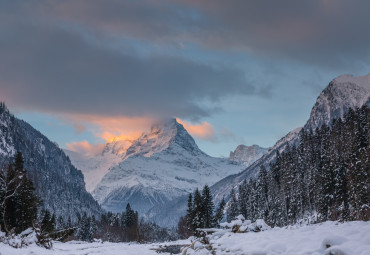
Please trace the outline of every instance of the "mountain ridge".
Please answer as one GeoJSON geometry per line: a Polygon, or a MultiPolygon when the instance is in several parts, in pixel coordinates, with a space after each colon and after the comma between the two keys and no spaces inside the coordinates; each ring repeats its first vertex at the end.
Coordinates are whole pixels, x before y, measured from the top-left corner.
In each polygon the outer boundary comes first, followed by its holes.
{"type": "Polygon", "coordinates": [[[76,212],[82,214],[85,212],[99,217],[102,211],[98,204],[89,193],[85,190],[85,186],[83,174],[73,166],[70,160],[56,143],[52,142],[46,137],[26,122],[15,117],[9,111],[3,103],[0,107],[0,162],[4,163],[12,161],[14,155],[17,151],[21,152],[24,158],[24,165],[36,189],[36,193],[43,201],[43,208],[47,209],[58,216],[62,216],[66,219],[70,216],[72,220],[77,218],[76,212]]]}
{"type": "Polygon", "coordinates": [[[289,143],[290,146],[296,145],[299,141],[299,134],[303,128],[308,131],[315,131],[316,127],[319,127],[325,124],[330,125],[332,119],[341,117],[351,108],[361,107],[363,104],[370,105],[370,73],[363,76],[341,75],[333,79],[323,90],[318,97],[311,111],[310,116],[305,125],[302,127],[294,129],[276,143],[265,155],[248,167],[242,172],[233,176],[229,176],[215,184],[211,188],[216,203],[223,197],[228,197],[229,194],[232,188],[237,188],[244,179],[248,179],[257,175],[262,164],[268,169],[270,161],[272,163],[278,150],[281,154],[289,143]]]}

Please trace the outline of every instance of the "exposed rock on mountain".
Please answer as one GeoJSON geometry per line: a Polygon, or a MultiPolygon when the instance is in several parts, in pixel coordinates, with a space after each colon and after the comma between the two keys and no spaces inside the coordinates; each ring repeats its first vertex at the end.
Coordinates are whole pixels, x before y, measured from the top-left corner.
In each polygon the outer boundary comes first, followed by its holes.
{"type": "Polygon", "coordinates": [[[265,154],[266,154],[269,149],[267,148],[263,148],[257,145],[248,146],[244,145],[239,145],[235,150],[234,152],[230,152],[230,154],[229,158],[231,161],[238,162],[243,164],[247,167],[263,156],[265,154]]]}

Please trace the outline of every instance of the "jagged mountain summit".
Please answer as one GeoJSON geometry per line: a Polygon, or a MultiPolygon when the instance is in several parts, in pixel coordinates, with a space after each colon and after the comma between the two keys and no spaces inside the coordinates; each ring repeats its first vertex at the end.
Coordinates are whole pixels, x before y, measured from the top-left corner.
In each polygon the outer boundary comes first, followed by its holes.
{"type": "Polygon", "coordinates": [[[263,156],[265,154],[266,154],[269,149],[267,148],[263,148],[257,145],[248,146],[244,145],[240,145],[234,150],[236,151],[230,152],[229,158],[231,161],[238,162],[243,164],[247,167],[263,156]]]}
{"type": "Polygon", "coordinates": [[[65,154],[58,146],[27,123],[13,116],[2,102],[0,105],[0,163],[4,164],[13,160],[15,154],[18,150],[23,154],[24,160],[24,166],[35,186],[37,195],[43,200],[43,207],[58,215],[62,216],[66,219],[69,217],[76,219],[77,213],[83,214],[85,212],[92,215],[99,216],[102,211],[98,204],[86,190],[84,181],[83,174],[73,166],[69,159],[65,154]]]}
{"type": "Polygon", "coordinates": [[[356,107],[360,107],[366,104],[370,106],[370,73],[363,76],[355,77],[352,75],[342,75],[332,80],[319,96],[311,112],[310,117],[304,129],[310,129],[314,130],[318,127],[320,127],[324,124],[331,124],[331,121],[335,118],[340,118],[351,108],[355,109],[356,107]]]}
{"type": "MultiPolygon", "coordinates": [[[[313,131],[324,124],[330,125],[332,120],[335,118],[340,118],[351,108],[360,107],[364,105],[370,105],[370,73],[363,76],[343,75],[333,79],[325,89],[321,93],[318,97],[315,104],[312,109],[309,119],[303,128],[307,131],[311,130],[313,131]]],[[[261,166],[264,165],[268,170],[270,162],[273,162],[277,151],[282,153],[288,145],[292,146],[298,144],[299,140],[299,134],[302,130],[302,126],[290,132],[276,143],[267,153],[239,174],[227,177],[211,187],[216,203],[224,196],[228,196],[232,188],[236,188],[244,179],[248,179],[257,175],[261,166]]]]}
{"type": "MultiPolygon", "coordinates": [[[[142,215],[148,212],[152,207],[165,204],[169,201],[192,192],[195,188],[213,184],[226,176],[240,172],[245,168],[242,164],[225,159],[211,157],[198,148],[194,140],[181,124],[174,119],[170,119],[153,125],[149,131],[144,133],[137,139],[121,154],[114,156],[116,163],[106,166],[110,168],[99,169],[105,173],[91,193],[105,209],[116,212],[122,211],[128,202],[129,204],[142,215]]],[[[97,158],[113,157],[112,150],[109,154],[107,148],[104,153],[97,158]]]]}

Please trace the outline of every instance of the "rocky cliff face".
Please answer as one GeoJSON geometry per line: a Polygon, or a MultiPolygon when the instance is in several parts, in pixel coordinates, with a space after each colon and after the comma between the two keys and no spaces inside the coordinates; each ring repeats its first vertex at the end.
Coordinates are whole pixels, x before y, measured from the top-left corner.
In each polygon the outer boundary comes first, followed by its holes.
{"type": "Polygon", "coordinates": [[[269,149],[267,148],[263,148],[257,145],[248,146],[244,145],[240,145],[234,150],[236,151],[230,152],[229,158],[231,161],[238,162],[245,165],[247,167],[249,166],[264,155],[265,154],[266,154],[269,149]]]}
{"type": "Polygon", "coordinates": [[[342,75],[332,80],[319,96],[311,112],[310,117],[304,128],[314,130],[318,127],[320,127],[324,124],[330,124],[333,119],[342,117],[344,113],[348,111],[348,109],[353,108],[360,107],[365,104],[370,104],[370,74],[363,76],[355,77],[351,75],[342,75]]]}

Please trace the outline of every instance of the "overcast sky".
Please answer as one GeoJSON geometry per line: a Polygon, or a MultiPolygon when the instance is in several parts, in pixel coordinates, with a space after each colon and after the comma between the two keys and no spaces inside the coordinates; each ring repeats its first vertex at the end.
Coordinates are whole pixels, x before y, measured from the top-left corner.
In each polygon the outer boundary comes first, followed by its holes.
{"type": "Polygon", "coordinates": [[[151,122],[159,118],[175,117],[182,121],[204,151],[214,156],[227,156],[238,144],[271,146],[289,131],[304,124],[319,93],[332,79],[341,74],[363,75],[370,72],[370,1],[350,0],[312,0],[308,1],[286,0],[277,1],[257,0],[246,1],[200,0],[137,0],[133,1],[111,0],[22,1],[10,0],[0,2],[0,97],[17,116],[25,120],[63,147],[90,154],[98,152],[106,141],[115,136],[133,139],[150,126],[151,122]]]}

